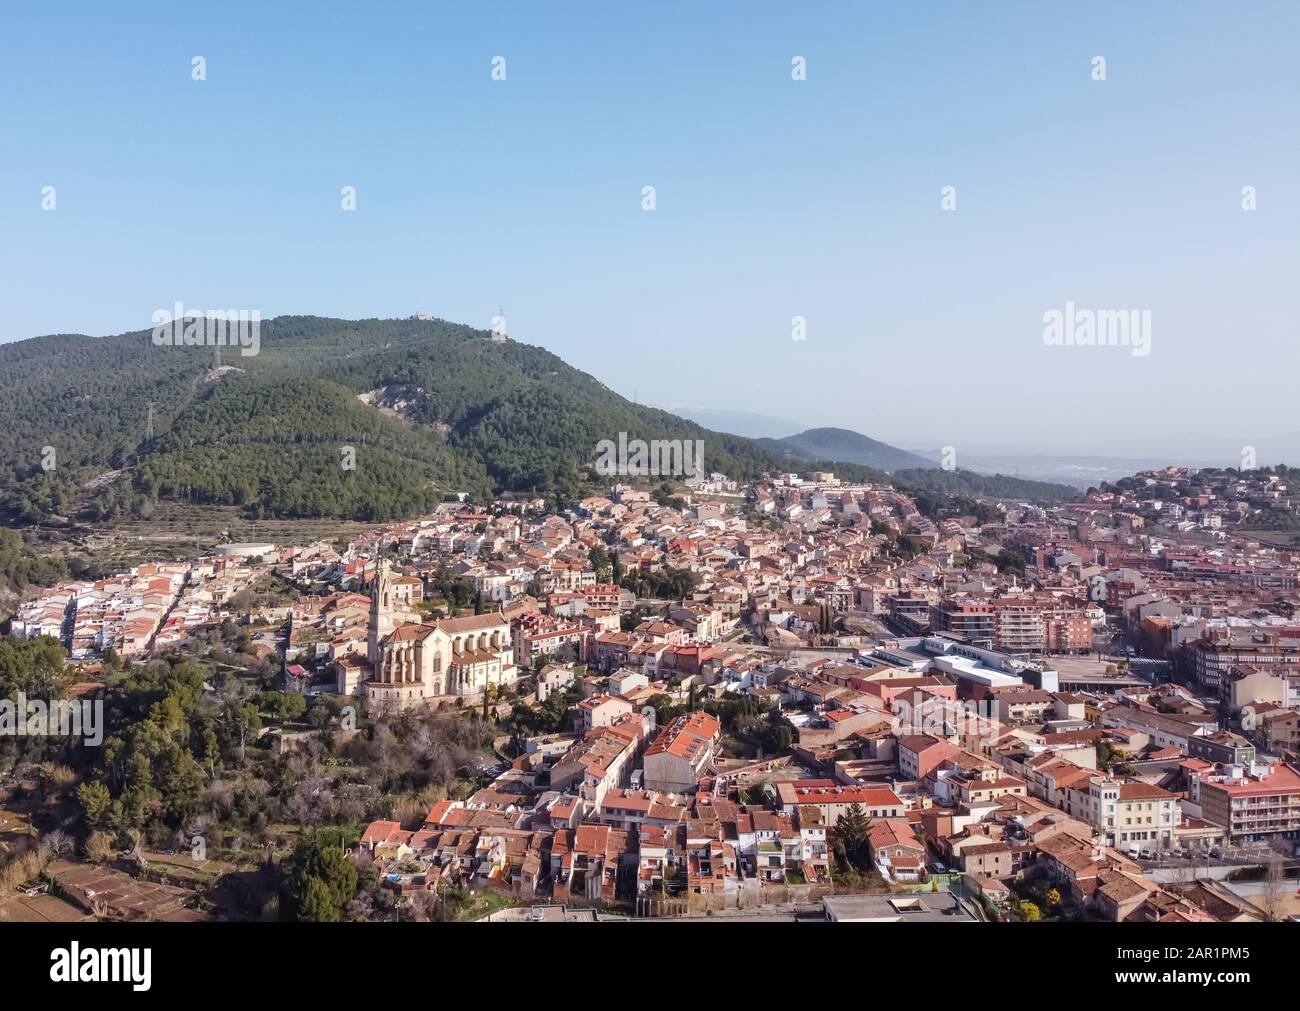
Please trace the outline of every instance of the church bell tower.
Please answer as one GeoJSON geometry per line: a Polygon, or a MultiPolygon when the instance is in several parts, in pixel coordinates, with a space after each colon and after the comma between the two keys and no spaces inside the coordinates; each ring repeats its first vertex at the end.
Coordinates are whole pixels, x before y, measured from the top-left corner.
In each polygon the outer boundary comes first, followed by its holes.
{"type": "Polygon", "coordinates": [[[380,559],[371,589],[368,641],[368,658],[373,666],[378,669],[380,653],[379,647],[384,638],[393,630],[391,574],[387,559],[380,559]]]}

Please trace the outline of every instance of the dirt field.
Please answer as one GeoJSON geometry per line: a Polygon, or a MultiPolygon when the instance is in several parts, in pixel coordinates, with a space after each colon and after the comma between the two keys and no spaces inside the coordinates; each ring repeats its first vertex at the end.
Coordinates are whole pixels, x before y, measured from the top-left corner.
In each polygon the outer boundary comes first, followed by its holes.
{"type": "Polygon", "coordinates": [[[32,896],[16,895],[0,902],[0,922],[45,922],[68,923],[92,919],[90,915],[61,898],[47,894],[32,896]]]}
{"type": "Polygon", "coordinates": [[[183,911],[183,902],[195,894],[192,890],[135,879],[123,872],[104,867],[76,864],[61,861],[50,866],[49,873],[60,889],[74,902],[88,911],[114,919],[130,920],[147,919],[163,920],[183,911]]]}
{"type": "Polygon", "coordinates": [[[172,884],[201,890],[211,887],[225,874],[236,869],[234,864],[214,859],[208,859],[200,862],[194,859],[188,849],[169,854],[147,849],[143,855],[149,870],[153,875],[164,874],[172,884]]]}

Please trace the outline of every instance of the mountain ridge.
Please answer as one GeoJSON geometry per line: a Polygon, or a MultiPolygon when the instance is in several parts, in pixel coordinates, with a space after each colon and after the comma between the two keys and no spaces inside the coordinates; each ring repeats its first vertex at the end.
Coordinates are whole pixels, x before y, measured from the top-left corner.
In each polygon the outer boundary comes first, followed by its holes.
{"type": "MultiPolygon", "coordinates": [[[[311,316],[283,316],[261,322],[259,354],[242,356],[236,346],[217,354],[212,347],[156,347],[145,330],[103,337],[52,335],[0,345],[0,494],[11,514],[33,520],[80,510],[92,520],[145,512],[157,498],[239,506],[253,517],[333,516],[383,520],[427,510],[432,503],[461,492],[478,501],[504,491],[536,494],[567,502],[592,487],[588,467],[597,443],[626,431],[630,439],[703,439],[706,467],[743,481],[790,468],[788,458],[757,441],[712,430],[657,408],[632,403],[545,349],[444,320],[342,320],[311,316]],[[382,390],[416,391],[397,411],[366,401],[382,390]],[[125,477],[86,488],[96,477],[118,469],[125,477]],[[54,467],[44,467],[46,449],[54,454],[54,467]],[[344,466],[349,447],[355,459],[351,470],[344,466]]],[[[889,481],[884,472],[848,461],[807,460],[810,469],[840,469],[849,479],[889,481]]],[[[1024,491],[1050,500],[1060,494],[1054,486],[1025,483],[1024,491]]]]}
{"type": "Polygon", "coordinates": [[[835,427],[820,427],[809,429],[777,440],[757,440],[761,444],[788,447],[792,454],[802,459],[828,459],[872,467],[889,473],[901,469],[923,469],[935,466],[933,462],[920,455],[889,445],[852,430],[835,427]]]}

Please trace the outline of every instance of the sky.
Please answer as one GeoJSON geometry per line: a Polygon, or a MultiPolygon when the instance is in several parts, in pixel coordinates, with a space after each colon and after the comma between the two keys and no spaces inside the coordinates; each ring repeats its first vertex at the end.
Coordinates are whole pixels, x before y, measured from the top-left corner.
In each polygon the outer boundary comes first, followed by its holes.
{"type": "Polygon", "coordinates": [[[851,428],[899,446],[985,453],[1234,455],[1236,445],[1300,446],[1296,391],[1300,368],[1300,60],[1300,3],[1279,2],[1021,3],[726,2],[635,5],[532,0],[520,3],[248,4],[7,5],[0,20],[0,342],[65,331],[101,335],[146,328],[155,310],[174,305],[358,318],[426,314],[487,327],[500,308],[512,338],[546,347],[626,396],[851,428]],[[1048,346],[1044,316],[1068,304],[1090,311],[1149,310],[1149,354],[1128,346],[1048,346]],[[355,187],[355,210],[342,210],[344,187],[355,187]]]}

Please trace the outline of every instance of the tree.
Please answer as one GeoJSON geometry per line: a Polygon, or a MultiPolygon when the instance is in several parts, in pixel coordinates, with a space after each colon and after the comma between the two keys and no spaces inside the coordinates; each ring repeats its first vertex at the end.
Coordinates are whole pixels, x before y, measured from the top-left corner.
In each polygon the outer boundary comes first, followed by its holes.
{"type": "Polygon", "coordinates": [[[1283,919],[1287,889],[1284,860],[1280,853],[1274,853],[1269,860],[1260,897],[1260,904],[1268,922],[1277,922],[1283,919]]]}
{"type": "Polygon", "coordinates": [[[67,855],[73,849],[73,839],[67,832],[57,829],[43,836],[41,843],[41,847],[54,858],[61,858],[67,855]]]}
{"type": "Polygon", "coordinates": [[[609,552],[601,545],[594,545],[589,552],[589,560],[595,575],[596,581],[603,584],[611,582],[613,578],[614,564],[611,560],[609,552]]]}
{"type": "Polygon", "coordinates": [[[660,693],[650,697],[648,704],[656,710],[656,726],[664,726],[683,713],[685,710],[675,704],[669,695],[660,693]]]}
{"type": "Polygon", "coordinates": [[[304,696],[295,692],[268,691],[261,695],[261,707],[271,715],[285,720],[292,721],[299,719],[305,712],[307,708],[307,701],[304,696]]]}
{"type": "Polygon", "coordinates": [[[40,636],[32,639],[10,637],[0,641],[0,697],[12,697],[16,691],[23,691],[30,697],[57,694],[60,686],[68,680],[64,663],[66,653],[57,640],[46,636],[40,636]]]}
{"type": "Polygon", "coordinates": [[[1108,772],[1114,764],[1123,759],[1122,753],[1117,755],[1116,750],[1110,742],[1100,738],[1095,745],[1095,751],[1098,769],[1104,772],[1108,772]]]}
{"type": "Polygon", "coordinates": [[[336,903],[328,885],[320,878],[311,877],[307,880],[298,911],[298,920],[309,922],[339,922],[342,918],[342,909],[336,903]]]}
{"type": "Polygon", "coordinates": [[[355,896],[358,883],[358,871],[355,863],[336,846],[327,846],[319,836],[314,834],[296,846],[291,858],[290,889],[298,919],[316,922],[336,922],[342,919],[344,906],[355,896]]]}
{"type": "MultiPolygon", "coordinates": [[[[20,591],[30,584],[49,585],[68,575],[68,567],[61,559],[38,556],[28,551],[22,535],[16,531],[0,528],[0,586],[20,591]]],[[[30,512],[18,503],[19,512],[30,512]]]]}
{"type": "Polygon", "coordinates": [[[999,572],[1004,573],[1009,572],[1020,577],[1024,576],[1027,563],[1025,556],[1015,550],[1003,548],[999,553],[995,560],[999,572]]]}
{"type": "Polygon", "coordinates": [[[251,704],[231,705],[226,712],[226,720],[234,736],[238,741],[240,762],[244,761],[248,737],[255,737],[260,731],[262,726],[260,716],[256,708],[251,704]]]}
{"type": "Polygon", "coordinates": [[[741,789],[739,794],[742,802],[747,805],[764,805],[766,801],[766,794],[765,790],[766,784],[766,780],[757,780],[746,787],[741,789]]]}
{"type": "Polygon", "coordinates": [[[83,815],[88,825],[94,828],[102,828],[107,825],[112,802],[112,798],[107,786],[100,782],[87,782],[78,787],[78,798],[82,806],[83,815]]]}
{"type": "Polygon", "coordinates": [[[1041,912],[1039,908],[1035,903],[1028,901],[1021,901],[1017,908],[1018,913],[1021,919],[1026,922],[1033,922],[1038,921],[1041,917],[1041,912]]]}
{"type": "Polygon", "coordinates": [[[861,806],[857,803],[852,803],[841,815],[835,827],[836,840],[841,844],[844,857],[851,866],[861,868],[868,862],[868,843],[869,821],[861,806]]]}

